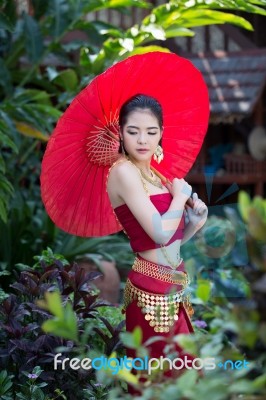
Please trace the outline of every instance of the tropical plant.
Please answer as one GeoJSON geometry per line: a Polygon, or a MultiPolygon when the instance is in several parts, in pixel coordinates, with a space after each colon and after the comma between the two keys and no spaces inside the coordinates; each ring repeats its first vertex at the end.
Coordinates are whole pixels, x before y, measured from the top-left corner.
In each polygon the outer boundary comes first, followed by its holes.
{"type": "MultiPolygon", "coordinates": [[[[29,267],[20,273],[12,288],[17,294],[11,294],[0,304],[0,364],[2,370],[7,370],[9,374],[13,374],[15,379],[12,387],[13,393],[21,392],[25,397],[30,389],[25,382],[25,376],[32,373],[33,368],[37,365],[43,370],[40,374],[41,382],[49,382],[49,387],[45,388],[39,382],[35,390],[39,393],[41,389],[47,394],[52,395],[56,389],[62,390],[68,399],[80,398],[83,388],[88,388],[89,381],[94,380],[94,375],[90,370],[84,375],[72,370],[68,367],[64,370],[53,370],[53,362],[55,354],[60,351],[64,353],[64,357],[74,356],[77,352],[77,344],[79,347],[79,351],[85,352],[89,349],[109,356],[114,350],[121,351],[121,343],[119,339],[119,334],[124,326],[121,310],[100,299],[92,282],[102,274],[97,271],[88,273],[77,264],[69,265],[63,257],[45,253],[39,260],[34,269],[29,267]],[[50,292],[50,297],[56,320],[51,319],[50,309],[43,309],[45,292],[50,292]],[[113,308],[113,318],[108,321],[105,317],[105,313],[97,311],[100,307],[104,307],[108,314],[108,308],[113,308]],[[78,344],[76,338],[82,334],[84,340],[78,344]],[[44,323],[45,334],[41,328],[44,323]],[[19,385],[23,386],[24,390],[19,389],[19,385]]],[[[3,376],[7,390],[10,385],[6,382],[7,377],[3,376]]]]}
{"type": "MultiPolygon", "coordinates": [[[[107,366],[96,371],[97,384],[93,384],[91,388],[84,391],[88,397],[98,395],[103,399],[132,399],[131,395],[125,393],[126,389],[122,383],[131,383],[140,391],[142,399],[164,399],[166,394],[169,400],[183,399],[194,400],[204,400],[207,394],[214,400],[234,400],[239,398],[247,400],[253,399],[262,400],[266,394],[265,389],[266,375],[265,356],[262,350],[265,343],[264,331],[261,327],[257,312],[253,310],[248,310],[245,303],[236,305],[229,301],[221,306],[217,304],[215,299],[201,302],[201,316],[204,320],[206,329],[198,328],[194,321],[195,334],[191,335],[184,334],[173,336],[170,341],[168,340],[165,347],[165,358],[172,360],[180,356],[171,350],[174,343],[178,343],[185,351],[195,355],[197,359],[196,368],[184,370],[182,376],[177,379],[172,379],[163,375],[161,369],[153,369],[148,375],[148,381],[144,382],[139,380],[139,375],[133,375],[130,370],[130,362],[121,364],[121,358],[114,352],[108,360],[107,366]],[[199,377],[197,369],[203,373],[199,377]],[[112,364],[113,358],[117,361],[112,364]]],[[[142,344],[142,330],[138,327],[132,332],[121,332],[120,336],[124,345],[135,350],[139,360],[147,355],[147,349],[142,344]]],[[[52,300],[51,294],[47,294],[46,300],[51,312],[56,316],[57,312],[52,300]]],[[[89,350],[87,354],[82,353],[82,357],[89,356],[91,360],[98,355],[89,350]]],[[[55,335],[60,334],[55,324],[50,329],[55,335]]],[[[148,341],[163,340],[155,336],[148,341]]],[[[73,322],[71,327],[77,332],[73,322]]],[[[76,342],[80,343],[80,338],[76,338],[76,342]]],[[[175,367],[179,368],[178,361],[175,367]]]]}
{"type": "Polygon", "coordinates": [[[246,241],[246,230],[243,224],[233,208],[224,207],[225,211],[223,217],[213,215],[209,217],[206,223],[198,233],[181,247],[182,258],[183,257],[192,282],[191,286],[196,298],[201,298],[206,301],[211,296],[221,300],[229,298],[237,300],[241,298],[245,298],[249,293],[249,286],[247,281],[242,274],[241,269],[248,261],[246,241]]]}
{"type": "Polygon", "coordinates": [[[248,193],[244,191],[240,191],[238,199],[239,208],[241,215],[243,219],[248,225],[249,233],[257,240],[264,242],[266,241],[266,200],[259,196],[255,196],[252,200],[248,193]]]}
{"type": "MultiPolygon", "coordinates": [[[[15,0],[2,0],[0,5],[1,13],[0,27],[2,44],[0,50],[0,97],[1,101],[0,112],[1,117],[0,130],[1,147],[3,151],[0,161],[0,189],[1,193],[0,210],[0,217],[6,224],[9,200],[14,193],[13,170],[12,165],[6,168],[6,157],[10,154],[16,157],[20,151],[21,139],[17,132],[32,138],[26,141],[27,158],[37,145],[36,140],[47,141],[50,132],[62,109],[66,107],[76,93],[98,73],[114,62],[130,55],[155,50],[168,51],[166,47],[159,46],[156,42],[179,36],[194,36],[193,27],[212,24],[231,23],[246,29],[252,29],[250,23],[243,18],[229,12],[237,10],[265,15],[265,0],[247,1],[241,4],[237,1],[210,1],[192,2],[172,0],[153,8],[148,16],[137,25],[125,30],[98,20],[89,21],[87,17],[94,12],[111,8],[123,13],[130,13],[130,7],[152,8],[148,1],[140,0],[94,0],[89,2],[85,0],[66,0],[46,2],[32,0],[30,10],[19,15],[15,0]],[[85,39],[73,40],[68,43],[64,42],[65,35],[76,30],[84,32],[85,39]]],[[[22,152],[22,161],[25,161],[22,152]]]]}

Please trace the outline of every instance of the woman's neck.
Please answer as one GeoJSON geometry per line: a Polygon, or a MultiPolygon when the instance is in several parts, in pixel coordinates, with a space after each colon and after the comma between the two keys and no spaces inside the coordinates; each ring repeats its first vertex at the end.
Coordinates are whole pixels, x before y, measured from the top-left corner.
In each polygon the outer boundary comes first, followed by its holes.
{"type": "Polygon", "coordinates": [[[133,158],[129,156],[126,156],[126,158],[130,160],[130,161],[136,165],[136,167],[143,171],[144,173],[148,175],[152,175],[151,172],[150,164],[150,160],[140,161],[133,158]]]}

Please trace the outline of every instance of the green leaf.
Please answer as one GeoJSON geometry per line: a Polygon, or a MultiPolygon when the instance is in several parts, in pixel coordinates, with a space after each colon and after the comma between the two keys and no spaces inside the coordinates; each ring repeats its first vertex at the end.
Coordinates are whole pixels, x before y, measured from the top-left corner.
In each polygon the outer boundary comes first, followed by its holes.
{"type": "Polygon", "coordinates": [[[230,23],[241,27],[248,30],[253,30],[252,25],[248,21],[241,17],[231,14],[218,11],[203,9],[205,10],[189,10],[182,13],[180,21],[180,25],[181,25],[187,28],[193,27],[202,26],[213,24],[217,24],[230,23]]]}
{"type": "Polygon", "coordinates": [[[166,38],[169,38],[181,36],[188,36],[193,37],[195,34],[192,30],[178,26],[179,25],[173,25],[170,27],[165,29],[165,34],[166,38]]]}
{"type": "Polygon", "coordinates": [[[3,59],[1,57],[0,59],[0,86],[4,88],[3,89],[6,95],[8,95],[12,93],[12,89],[13,89],[12,85],[10,72],[6,66],[3,59]]]}
{"type": "Polygon", "coordinates": [[[253,206],[256,210],[259,216],[263,219],[264,219],[266,215],[265,212],[264,205],[264,201],[262,197],[260,196],[255,196],[253,199],[253,206]]]}
{"type": "Polygon", "coordinates": [[[2,120],[1,122],[0,120],[0,145],[8,147],[12,149],[16,154],[18,153],[18,149],[16,145],[4,132],[5,130],[6,132],[6,127],[2,120]]]}
{"type": "Polygon", "coordinates": [[[35,366],[33,370],[32,369],[32,374],[34,374],[38,376],[39,377],[43,371],[40,367],[41,366],[35,366]]]}
{"type": "Polygon", "coordinates": [[[64,31],[66,31],[69,25],[69,22],[67,18],[67,5],[65,4],[63,9],[62,4],[62,0],[53,0],[50,4],[50,9],[49,7],[50,12],[54,19],[53,23],[54,24],[50,26],[50,34],[52,34],[55,39],[57,39],[61,36],[64,31]]]}
{"type": "Polygon", "coordinates": [[[47,115],[48,117],[52,117],[57,120],[58,119],[59,119],[62,114],[62,112],[54,107],[48,105],[42,104],[35,104],[33,105],[28,105],[24,107],[25,110],[29,110],[29,109],[37,111],[40,113],[40,117],[42,115],[47,115]]]}
{"type": "Polygon", "coordinates": [[[263,373],[263,374],[257,377],[253,380],[252,385],[254,388],[258,390],[258,389],[262,389],[266,387],[266,373],[263,373]]]}
{"type": "Polygon", "coordinates": [[[91,72],[96,75],[97,74],[101,73],[103,71],[106,59],[106,55],[104,50],[102,48],[97,55],[94,55],[90,56],[91,64],[91,72]]]}
{"type": "Polygon", "coordinates": [[[30,89],[22,89],[21,91],[17,91],[14,95],[14,99],[20,104],[26,104],[31,102],[49,105],[51,105],[50,95],[45,91],[44,90],[30,89]]]}
{"type": "Polygon", "coordinates": [[[126,54],[125,57],[125,58],[133,55],[140,54],[144,54],[150,52],[158,51],[163,52],[170,52],[170,50],[166,48],[159,46],[137,46],[139,47],[135,47],[133,51],[126,54]]]}
{"type": "Polygon", "coordinates": [[[211,292],[211,285],[210,281],[206,280],[200,280],[199,279],[198,284],[196,291],[196,296],[198,297],[205,302],[206,302],[209,300],[211,292]]]}
{"type": "Polygon", "coordinates": [[[109,7],[115,7],[113,8],[120,7],[137,7],[150,8],[150,6],[146,1],[138,0],[109,0],[107,3],[109,7]]]}
{"type": "Polygon", "coordinates": [[[258,0],[250,1],[238,0],[236,1],[230,1],[224,2],[224,1],[220,3],[219,2],[213,1],[209,4],[208,3],[206,4],[208,8],[210,7],[215,9],[220,8],[225,8],[228,10],[239,10],[250,13],[254,13],[264,15],[266,15],[266,10],[258,6],[266,7],[266,3],[264,0],[262,1],[256,1],[258,0]]]}
{"type": "Polygon", "coordinates": [[[254,388],[252,384],[253,383],[249,381],[251,380],[241,379],[240,381],[240,379],[236,381],[238,382],[232,383],[231,382],[229,389],[229,393],[237,393],[241,394],[248,393],[254,393],[254,388]]]}
{"type": "Polygon", "coordinates": [[[89,12],[93,12],[101,10],[110,8],[119,9],[132,6],[142,8],[150,8],[151,6],[147,1],[141,0],[90,0],[88,5],[84,8],[84,11],[89,12]]]}
{"type": "Polygon", "coordinates": [[[142,331],[140,327],[136,327],[133,332],[124,332],[120,333],[120,337],[125,346],[126,346],[133,349],[138,349],[140,346],[142,342],[142,331]]]}
{"type": "Polygon", "coordinates": [[[197,354],[197,347],[193,337],[191,335],[183,334],[179,334],[174,337],[174,341],[179,344],[182,348],[192,354],[197,354]]]}
{"type": "Polygon", "coordinates": [[[6,206],[1,197],[0,198],[0,219],[5,223],[7,223],[7,210],[6,206]]]}
{"type": "Polygon", "coordinates": [[[0,193],[4,191],[8,194],[11,195],[13,194],[14,190],[13,186],[12,185],[6,178],[2,176],[2,178],[0,175],[0,193]]]}
{"type": "Polygon", "coordinates": [[[15,28],[14,24],[12,22],[8,16],[2,12],[0,14],[0,29],[2,29],[6,30],[10,32],[13,32],[15,28]]]}
{"type": "Polygon", "coordinates": [[[96,20],[97,21],[93,21],[89,24],[102,36],[105,35],[109,37],[123,37],[123,33],[122,29],[116,26],[106,23],[105,22],[96,20]]]}
{"type": "Polygon", "coordinates": [[[248,222],[249,216],[249,211],[251,204],[251,200],[249,194],[246,192],[241,190],[238,195],[238,208],[241,215],[241,216],[245,222],[248,222]]]}
{"type": "Polygon", "coordinates": [[[183,373],[178,379],[178,388],[184,393],[188,394],[188,389],[190,392],[192,388],[197,384],[198,376],[198,372],[195,370],[191,370],[183,373]]]}
{"type": "Polygon", "coordinates": [[[36,63],[41,57],[43,53],[43,47],[44,49],[42,35],[38,24],[36,20],[28,14],[24,13],[24,31],[26,42],[26,50],[30,61],[34,63],[36,63]]]}
{"type": "MultiPolygon", "coordinates": [[[[5,162],[2,155],[0,153],[0,173],[5,174],[6,170],[5,162]]],[[[1,138],[1,134],[0,136],[1,138]]]]}
{"type": "Polygon", "coordinates": [[[77,326],[70,326],[66,324],[63,320],[59,320],[54,319],[46,321],[42,324],[42,328],[46,333],[51,333],[56,336],[67,339],[75,341],[77,340],[76,327],[77,326]]]}
{"type": "Polygon", "coordinates": [[[52,313],[56,317],[46,321],[42,324],[42,329],[46,332],[48,332],[60,337],[76,341],[78,340],[78,334],[77,319],[75,314],[69,302],[63,307],[60,294],[56,291],[57,292],[45,292],[45,301],[38,301],[39,306],[46,309],[52,313]]]}
{"type": "Polygon", "coordinates": [[[76,89],[78,84],[78,79],[77,75],[75,71],[71,69],[65,69],[65,70],[61,72],[53,79],[52,78],[52,82],[65,89],[65,90],[69,90],[72,91],[76,89]]]}
{"type": "Polygon", "coordinates": [[[45,294],[46,306],[47,310],[51,312],[54,315],[61,319],[62,319],[64,315],[63,308],[60,295],[58,292],[46,292],[45,294]]]}

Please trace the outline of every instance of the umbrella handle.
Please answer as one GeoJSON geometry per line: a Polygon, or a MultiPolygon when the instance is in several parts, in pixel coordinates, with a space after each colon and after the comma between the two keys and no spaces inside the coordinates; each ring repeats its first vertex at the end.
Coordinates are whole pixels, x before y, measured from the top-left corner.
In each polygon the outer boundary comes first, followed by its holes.
{"type": "MultiPolygon", "coordinates": [[[[171,183],[170,180],[163,175],[152,166],[150,166],[150,167],[155,174],[164,182],[162,183],[169,183],[167,182],[171,183]]],[[[189,198],[188,199],[186,203],[189,207],[193,208],[193,201],[191,197],[189,198]]]]}

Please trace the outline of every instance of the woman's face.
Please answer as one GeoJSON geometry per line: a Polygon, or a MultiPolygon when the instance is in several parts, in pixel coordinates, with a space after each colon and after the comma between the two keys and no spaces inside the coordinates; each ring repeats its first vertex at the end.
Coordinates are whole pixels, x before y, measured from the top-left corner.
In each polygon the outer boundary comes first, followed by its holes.
{"type": "Polygon", "coordinates": [[[148,109],[139,109],[134,111],[133,111],[128,115],[127,120],[125,124],[122,129],[122,139],[124,142],[124,146],[129,155],[136,160],[141,161],[145,161],[150,159],[155,151],[162,134],[158,121],[155,115],[148,109]]]}

